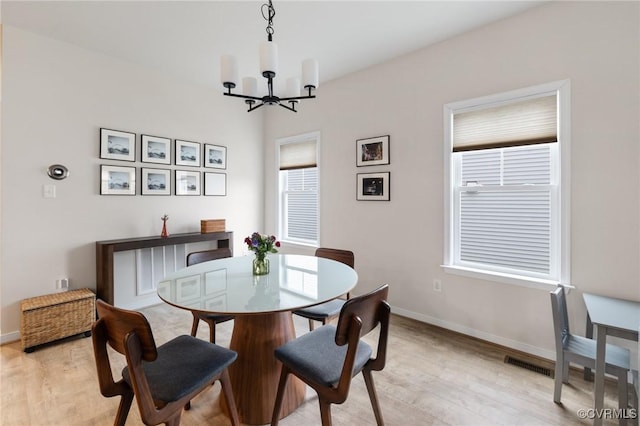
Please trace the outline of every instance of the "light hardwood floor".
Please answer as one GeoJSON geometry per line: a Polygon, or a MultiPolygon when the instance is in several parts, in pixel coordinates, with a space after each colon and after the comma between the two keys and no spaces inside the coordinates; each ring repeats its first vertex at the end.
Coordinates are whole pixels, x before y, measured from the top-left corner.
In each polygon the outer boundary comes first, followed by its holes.
{"type": "MultiPolygon", "coordinates": [[[[579,419],[577,411],[593,407],[592,382],[585,382],[578,371],[571,371],[571,385],[563,386],[562,405],[553,404],[553,380],[547,376],[504,363],[505,349],[419,322],[393,315],[391,324],[387,367],[381,372],[373,372],[386,425],[591,425],[592,421],[579,419]]],[[[91,338],[73,338],[60,343],[48,345],[30,354],[21,351],[20,341],[0,346],[0,382],[1,408],[0,424],[4,426],[51,425],[112,425],[119,398],[105,398],[100,395],[96,377],[91,338]]],[[[344,404],[332,406],[334,426],[355,426],[376,424],[363,380],[360,374],[353,381],[349,397],[344,404]]],[[[151,324],[158,345],[179,334],[189,334],[191,321],[191,314],[166,305],[159,305],[142,310],[151,324]]],[[[187,426],[204,425],[229,425],[229,421],[221,412],[217,402],[220,389],[217,384],[193,400],[191,410],[183,412],[182,424],[187,426]]],[[[320,425],[320,419],[317,396],[309,389],[304,404],[279,423],[284,426],[320,425]]],[[[227,347],[234,322],[227,322],[217,326],[218,343],[227,347]]],[[[606,383],[605,408],[617,408],[615,383],[606,383]]],[[[128,417],[127,425],[142,425],[135,401],[128,417]]],[[[295,317],[297,334],[307,332],[307,320],[295,317]]],[[[207,324],[201,324],[198,337],[208,339],[207,324]]],[[[607,426],[618,422],[606,421],[607,426]]]]}

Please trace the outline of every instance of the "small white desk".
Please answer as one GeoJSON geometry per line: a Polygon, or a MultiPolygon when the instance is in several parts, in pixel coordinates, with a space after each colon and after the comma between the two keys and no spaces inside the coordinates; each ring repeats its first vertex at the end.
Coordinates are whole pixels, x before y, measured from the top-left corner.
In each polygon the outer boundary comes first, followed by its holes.
{"type": "MultiPolygon", "coordinates": [[[[252,276],[252,256],[225,258],[197,264],[168,275],[158,285],[158,295],[164,301],[179,308],[197,312],[235,315],[234,326],[230,347],[238,353],[238,359],[228,368],[241,422],[245,424],[268,424],[271,419],[280,373],[280,365],[273,354],[275,349],[295,337],[291,311],[325,302],[345,294],[354,288],[358,279],[357,273],[347,265],[333,260],[311,256],[289,255],[270,255],[270,274],[261,276],[252,276]]],[[[304,401],[306,385],[294,377],[290,377],[281,412],[281,417],[288,415],[304,401]]]]}
{"type": "MultiPolygon", "coordinates": [[[[595,377],[595,410],[603,410],[604,402],[604,381],[605,359],[605,349],[607,335],[638,341],[640,324],[640,302],[613,298],[599,295],[584,293],[583,296],[587,310],[587,337],[592,337],[594,324],[597,328],[597,345],[595,377]]],[[[601,425],[603,418],[597,416],[594,420],[594,425],[601,425]]]]}

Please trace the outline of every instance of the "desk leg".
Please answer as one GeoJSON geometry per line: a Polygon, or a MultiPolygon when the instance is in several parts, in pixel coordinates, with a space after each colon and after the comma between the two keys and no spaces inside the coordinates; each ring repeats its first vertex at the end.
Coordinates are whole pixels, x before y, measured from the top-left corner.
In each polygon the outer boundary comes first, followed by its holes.
{"type": "MultiPolygon", "coordinates": [[[[229,368],[229,372],[233,391],[240,419],[243,424],[257,425],[268,424],[271,420],[279,379],[281,367],[274,355],[275,349],[295,337],[295,331],[291,312],[280,312],[276,313],[249,315],[237,315],[234,320],[234,328],[230,344],[230,348],[238,353],[238,358],[229,368]]],[[[282,407],[281,417],[288,415],[298,407],[304,400],[306,389],[306,385],[297,378],[290,376],[282,407]]]]}
{"type": "MultiPolygon", "coordinates": [[[[605,369],[606,337],[608,332],[607,327],[598,324],[597,331],[597,341],[596,365],[595,372],[595,391],[594,393],[596,413],[601,413],[604,405],[604,383],[605,369]]],[[[603,420],[602,416],[596,415],[594,419],[594,426],[598,426],[602,425],[603,420]]]]}
{"type": "MultiPolygon", "coordinates": [[[[586,338],[593,339],[593,323],[592,323],[589,315],[587,311],[586,329],[585,334],[586,338]]],[[[586,367],[584,367],[584,380],[587,381],[593,381],[593,376],[590,368],[586,367]]]]}

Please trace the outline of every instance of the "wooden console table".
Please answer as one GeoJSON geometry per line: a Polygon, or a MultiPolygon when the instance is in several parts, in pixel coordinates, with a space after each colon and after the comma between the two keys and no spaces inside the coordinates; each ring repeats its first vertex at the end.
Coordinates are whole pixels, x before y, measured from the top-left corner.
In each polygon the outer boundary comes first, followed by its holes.
{"type": "Polygon", "coordinates": [[[96,241],[96,268],[97,280],[96,285],[97,297],[110,304],[114,304],[114,253],[116,252],[182,244],[209,241],[217,241],[218,248],[229,248],[233,254],[233,231],[225,231],[227,232],[173,234],[165,238],[158,236],[101,241],[96,241]]]}

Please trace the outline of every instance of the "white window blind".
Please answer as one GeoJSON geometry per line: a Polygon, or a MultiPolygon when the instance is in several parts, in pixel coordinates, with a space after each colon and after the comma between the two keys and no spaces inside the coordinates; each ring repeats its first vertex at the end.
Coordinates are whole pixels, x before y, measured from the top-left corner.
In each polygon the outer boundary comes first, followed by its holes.
{"type": "Polygon", "coordinates": [[[292,169],[314,167],[317,165],[316,152],[316,146],[315,141],[303,141],[305,142],[300,142],[284,144],[280,146],[280,162],[279,166],[280,170],[288,170],[292,169]]]}
{"type": "Polygon", "coordinates": [[[464,112],[456,113],[453,120],[453,152],[470,150],[553,142],[557,141],[557,98],[555,94],[550,96],[536,97],[494,106],[464,112]]]}
{"type": "Polygon", "coordinates": [[[310,168],[289,170],[281,173],[286,173],[286,189],[284,193],[286,209],[285,232],[285,239],[305,241],[317,241],[318,237],[318,194],[317,190],[318,184],[318,171],[316,167],[310,168]]]}
{"type": "Polygon", "coordinates": [[[551,169],[552,157],[550,144],[463,152],[456,155],[460,163],[458,184],[455,193],[459,208],[457,260],[463,264],[515,271],[529,275],[549,276],[556,267],[552,264],[553,250],[552,240],[553,214],[552,206],[554,190],[551,169]]]}

